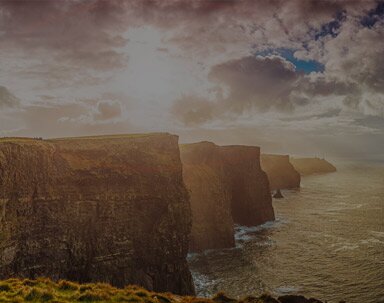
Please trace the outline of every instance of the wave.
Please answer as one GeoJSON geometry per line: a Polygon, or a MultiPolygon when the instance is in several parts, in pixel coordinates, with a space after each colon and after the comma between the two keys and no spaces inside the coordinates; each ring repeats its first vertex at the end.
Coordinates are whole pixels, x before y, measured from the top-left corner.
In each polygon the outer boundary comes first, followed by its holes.
{"type": "Polygon", "coordinates": [[[269,221],[261,225],[255,226],[249,226],[235,225],[235,240],[238,241],[248,241],[252,239],[256,236],[259,231],[280,227],[281,225],[286,223],[287,221],[280,218],[277,218],[277,219],[273,221],[269,221]]]}
{"type": "Polygon", "coordinates": [[[280,296],[280,295],[284,295],[294,293],[299,293],[297,292],[301,289],[298,287],[290,286],[286,285],[288,286],[282,286],[278,287],[273,290],[274,294],[280,296]]]}

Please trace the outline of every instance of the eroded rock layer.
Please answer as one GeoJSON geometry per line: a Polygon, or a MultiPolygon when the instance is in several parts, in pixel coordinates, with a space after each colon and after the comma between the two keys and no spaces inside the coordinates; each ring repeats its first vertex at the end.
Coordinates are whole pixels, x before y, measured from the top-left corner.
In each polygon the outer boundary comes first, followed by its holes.
{"type": "Polygon", "coordinates": [[[188,195],[183,183],[177,136],[166,134],[94,137],[52,140],[10,139],[0,139],[0,278],[17,277],[37,277],[44,276],[56,279],[68,279],[82,282],[103,281],[119,286],[138,284],[157,291],[169,291],[181,294],[190,294],[194,291],[191,277],[186,260],[191,222],[188,195]]]}
{"type": "Polygon", "coordinates": [[[336,167],[324,159],[318,158],[291,158],[290,161],[297,171],[302,175],[318,174],[325,173],[335,172],[336,171],[336,167]]]}
{"type": "Polygon", "coordinates": [[[192,228],[190,251],[196,251],[214,248],[230,247],[234,246],[234,223],[251,226],[258,225],[274,219],[274,215],[267,175],[260,169],[260,151],[258,147],[242,146],[218,146],[210,142],[193,143],[181,146],[181,157],[183,164],[183,174],[186,185],[190,192],[193,223],[192,228]]]}
{"type": "Polygon", "coordinates": [[[261,154],[261,166],[263,170],[267,173],[270,185],[271,190],[280,189],[288,189],[299,188],[301,179],[300,175],[295,169],[291,163],[288,155],[283,155],[261,154]]]}

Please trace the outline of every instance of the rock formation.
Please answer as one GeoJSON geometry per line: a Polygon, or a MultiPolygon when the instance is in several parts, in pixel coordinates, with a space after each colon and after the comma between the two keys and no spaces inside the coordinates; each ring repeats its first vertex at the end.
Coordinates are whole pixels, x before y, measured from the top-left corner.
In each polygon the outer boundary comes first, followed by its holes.
{"type": "Polygon", "coordinates": [[[234,223],[251,226],[261,224],[274,219],[274,215],[267,175],[260,169],[260,151],[258,147],[244,146],[226,146],[220,147],[210,142],[193,143],[181,146],[181,157],[183,164],[183,174],[186,185],[190,192],[193,223],[192,228],[190,251],[197,251],[211,248],[234,247],[234,223]]]}
{"type": "Polygon", "coordinates": [[[318,174],[323,173],[327,173],[334,172],[336,171],[336,167],[324,159],[318,158],[291,158],[290,161],[297,171],[302,175],[318,174]]]}
{"type": "Polygon", "coordinates": [[[183,167],[183,175],[184,181],[190,192],[190,197],[193,221],[191,234],[190,251],[200,251],[206,249],[212,249],[229,247],[233,247],[235,243],[234,236],[234,224],[231,213],[231,198],[229,188],[227,184],[224,166],[220,150],[220,147],[210,142],[200,142],[202,143],[189,144],[180,146],[181,156],[183,167]]]}
{"type": "Polygon", "coordinates": [[[224,159],[226,174],[229,181],[229,185],[231,193],[231,211],[234,222],[241,225],[250,226],[254,226],[262,224],[268,221],[274,220],[274,210],[273,210],[269,184],[267,174],[261,169],[260,162],[260,148],[255,146],[243,146],[238,145],[234,146],[224,146],[220,148],[224,159]]]}
{"type": "Polygon", "coordinates": [[[300,187],[300,175],[295,169],[289,160],[289,155],[283,155],[261,154],[261,166],[263,170],[267,173],[270,185],[271,190],[282,189],[291,189],[300,187]]]}
{"type": "Polygon", "coordinates": [[[94,281],[110,282],[114,285],[138,284],[157,291],[169,291],[181,294],[190,294],[195,292],[186,260],[191,224],[190,209],[187,192],[183,183],[177,136],[166,134],[151,134],[147,135],[107,136],[60,139],[54,140],[0,139],[0,278],[17,277],[49,277],[56,280],[61,278],[83,282],[94,281]]]}
{"type": "Polygon", "coordinates": [[[281,199],[285,197],[283,196],[280,189],[277,189],[274,195],[273,194],[273,198],[277,199],[281,199]]]}

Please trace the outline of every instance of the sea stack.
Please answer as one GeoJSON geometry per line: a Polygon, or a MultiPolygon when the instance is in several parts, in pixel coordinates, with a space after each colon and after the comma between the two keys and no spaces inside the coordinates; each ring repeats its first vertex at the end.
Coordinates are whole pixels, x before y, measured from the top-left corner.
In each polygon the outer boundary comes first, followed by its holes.
{"type": "Polygon", "coordinates": [[[297,171],[303,176],[313,174],[318,174],[335,172],[336,171],[336,167],[324,159],[318,158],[291,158],[290,161],[297,171]]]}
{"type": "Polygon", "coordinates": [[[108,282],[120,287],[130,284],[137,284],[156,291],[190,294],[194,293],[193,283],[186,259],[191,225],[191,215],[187,192],[182,179],[182,171],[177,136],[166,134],[150,134],[146,135],[108,136],[47,140],[17,139],[0,139],[0,280],[12,277],[32,278],[44,276],[54,279],[66,279],[84,282],[108,282]]]}
{"type": "Polygon", "coordinates": [[[183,164],[183,174],[186,185],[190,192],[192,215],[193,216],[190,251],[200,251],[206,249],[229,247],[234,247],[234,223],[242,225],[255,226],[274,219],[274,214],[267,175],[260,169],[260,147],[246,146],[218,146],[210,142],[181,145],[181,157],[183,164]]]}
{"type": "Polygon", "coordinates": [[[271,190],[282,189],[290,189],[299,188],[301,179],[300,175],[295,169],[289,160],[289,155],[283,155],[261,154],[261,166],[263,170],[267,173],[271,189],[271,190]]]}
{"type": "Polygon", "coordinates": [[[280,189],[277,189],[274,195],[273,194],[273,198],[277,199],[281,199],[285,197],[283,196],[280,189]]]}

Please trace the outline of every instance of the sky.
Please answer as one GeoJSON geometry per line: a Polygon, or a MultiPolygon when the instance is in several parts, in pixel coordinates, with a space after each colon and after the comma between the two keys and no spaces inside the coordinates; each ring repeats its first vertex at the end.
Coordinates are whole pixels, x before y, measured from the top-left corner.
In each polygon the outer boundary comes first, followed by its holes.
{"type": "Polygon", "coordinates": [[[49,138],[53,137],[150,132],[168,132],[178,134],[181,142],[212,141],[218,144],[244,144],[261,146],[263,152],[275,153],[384,160],[384,1],[365,0],[127,0],[0,0],[0,136],[25,136],[49,138]]]}

